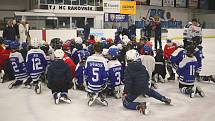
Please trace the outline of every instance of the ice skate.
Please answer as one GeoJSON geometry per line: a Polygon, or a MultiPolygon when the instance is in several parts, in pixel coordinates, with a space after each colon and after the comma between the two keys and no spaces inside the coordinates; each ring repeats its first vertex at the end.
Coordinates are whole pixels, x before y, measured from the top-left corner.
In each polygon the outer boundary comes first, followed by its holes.
{"type": "Polygon", "coordinates": [[[89,101],[88,102],[88,106],[92,106],[93,102],[94,103],[98,96],[98,94],[90,93],[88,93],[89,101]]]}
{"type": "Polygon", "coordinates": [[[9,84],[8,88],[11,89],[15,87],[17,87],[22,84],[22,81],[16,80],[18,81],[13,81],[13,82],[9,84]]]}
{"type": "Polygon", "coordinates": [[[190,96],[190,98],[194,98],[196,91],[196,87],[194,86],[195,87],[191,87],[187,89],[188,93],[190,96]]]}
{"type": "Polygon", "coordinates": [[[3,76],[4,78],[4,74],[5,74],[3,70],[1,70],[0,75],[0,83],[3,83],[4,81],[3,76]]]}
{"type": "Polygon", "coordinates": [[[108,103],[105,99],[104,95],[100,94],[99,95],[99,96],[95,99],[103,105],[106,106],[108,106],[108,103]]]}
{"type": "Polygon", "coordinates": [[[77,85],[77,78],[73,78],[72,83],[73,81],[73,89],[76,90],[77,88],[76,83],[77,85]]]}
{"type": "Polygon", "coordinates": [[[211,80],[214,84],[215,82],[215,75],[210,75],[209,79],[210,77],[210,82],[211,80]]]}
{"type": "Polygon", "coordinates": [[[41,92],[41,82],[38,82],[35,86],[35,90],[36,94],[40,94],[41,92]]]}
{"type": "Polygon", "coordinates": [[[148,102],[142,102],[144,103],[140,103],[137,107],[137,110],[142,114],[146,115],[150,112],[149,111],[148,107],[150,103],[148,102]]]}
{"type": "Polygon", "coordinates": [[[162,98],[162,102],[163,102],[168,105],[172,104],[171,103],[171,99],[164,97],[162,98]]]}
{"type": "Polygon", "coordinates": [[[120,86],[116,86],[114,90],[114,96],[117,100],[118,99],[122,97],[121,87],[120,86]]]}
{"type": "Polygon", "coordinates": [[[59,104],[60,98],[61,93],[60,92],[58,93],[54,93],[53,98],[54,96],[54,101],[56,105],[59,104]]]}
{"type": "Polygon", "coordinates": [[[174,73],[170,75],[171,76],[167,78],[168,81],[173,80],[175,80],[175,74],[174,73]]]}
{"type": "Polygon", "coordinates": [[[196,88],[196,94],[198,94],[202,97],[205,97],[205,94],[202,89],[198,86],[196,88]]]}
{"type": "Polygon", "coordinates": [[[67,94],[61,94],[60,99],[62,101],[69,104],[71,103],[71,99],[68,98],[67,94]]]}

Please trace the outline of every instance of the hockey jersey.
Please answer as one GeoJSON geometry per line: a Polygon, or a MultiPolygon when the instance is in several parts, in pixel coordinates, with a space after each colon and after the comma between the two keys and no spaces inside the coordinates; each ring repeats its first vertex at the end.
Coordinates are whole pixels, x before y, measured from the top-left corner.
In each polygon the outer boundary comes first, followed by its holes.
{"type": "Polygon", "coordinates": [[[200,49],[196,48],[194,54],[195,58],[196,57],[198,64],[198,68],[197,73],[200,73],[202,68],[202,65],[203,53],[200,49]]]}
{"type": "Polygon", "coordinates": [[[186,55],[186,53],[184,49],[183,48],[180,48],[176,49],[170,57],[170,61],[173,63],[173,67],[176,69],[177,69],[179,64],[183,59],[186,55]]]}
{"type": "Polygon", "coordinates": [[[40,49],[30,49],[32,50],[28,51],[26,59],[26,64],[27,70],[31,77],[33,81],[36,81],[43,72],[45,72],[46,66],[47,66],[47,62],[45,57],[46,57],[44,52],[40,49]]]}
{"type": "Polygon", "coordinates": [[[186,85],[194,85],[195,80],[196,78],[196,74],[198,66],[199,66],[197,61],[195,57],[188,57],[186,56],[181,62],[179,65],[178,69],[179,79],[179,83],[186,85]]]}
{"type": "Polygon", "coordinates": [[[150,55],[141,55],[140,58],[142,63],[146,68],[147,72],[148,71],[150,79],[152,78],[152,72],[154,71],[155,67],[155,61],[154,57],[153,57],[150,55]]]}
{"type": "Polygon", "coordinates": [[[197,26],[190,25],[190,26],[185,29],[184,34],[184,38],[188,40],[190,40],[194,37],[198,36],[201,37],[202,36],[202,32],[201,27],[197,26]]]}
{"type": "Polygon", "coordinates": [[[82,85],[83,84],[85,80],[84,75],[85,70],[85,66],[82,66],[79,62],[78,65],[77,64],[75,72],[75,76],[77,79],[77,83],[78,85],[82,85]]]}
{"type": "Polygon", "coordinates": [[[14,73],[15,79],[16,80],[24,81],[28,79],[29,76],[28,76],[26,68],[23,57],[22,57],[21,53],[17,52],[13,52],[12,54],[11,52],[9,59],[10,57],[10,63],[12,67],[14,73]]]}
{"type": "Polygon", "coordinates": [[[74,78],[76,65],[74,63],[72,59],[68,56],[66,55],[68,54],[64,54],[64,55],[63,59],[65,63],[69,65],[71,76],[71,78],[74,78]]]}
{"type": "Polygon", "coordinates": [[[108,87],[112,89],[116,86],[117,86],[121,85],[123,78],[123,69],[121,63],[117,60],[110,60],[107,65],[108,67],[108,87]]]}
{"type": "Polygon", "coordinates": [[[172,46],[168,46],[167,43],[164,48],[164,59],[167,60],[169,59],[172,54],[176,49],[177,47],[176,43],[172,43],[174,44],[172,46]]]}
{"type": "Polygon", "coordinates": [[[108,75],[108,71],[107,62],[106,60],[102,55],[98,54],[93,54],[93,55],[88,57],[86,61],[85,68],[85,73],[86,79],[88,86],[88,91],[91,92],[99,92],[103,90],[102,88],[106,83],[108,75]]]}

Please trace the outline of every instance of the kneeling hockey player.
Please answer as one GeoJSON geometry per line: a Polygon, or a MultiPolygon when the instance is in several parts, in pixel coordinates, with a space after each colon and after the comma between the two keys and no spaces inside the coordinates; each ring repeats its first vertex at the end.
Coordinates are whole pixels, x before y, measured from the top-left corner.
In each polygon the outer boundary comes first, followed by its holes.
{"type": "Polygon", "coordinates": [[[123,105],[125,108],[133,110],[137,110],[141,113],[146,114],[148,113],[147,104],[146,102],[134,102],[135,99],[140,95],[145,94],[156,99],[166,103],[166,104],[170,104],[171,103],[171,99],[169,99],[150,88],[149,87],[149,75],[145,67],[140,61],[138,52],[135,50],[129,50],[126,54],[128,65],[126,68],[125,73],[125,84],[123,98],[123,105]]]}
{"type": "Polygon", "coordinates": [[[59,102],[60,100],[65,102],[67,103],[71,103],[71,101],[68,97],[68,88],[69,90],[72,86],[72,84],[70,70],[69,66],[63,61],[64,54],[63,50],[59,49],[58,49],[54,51],[55,58],[56,60],[49,66],[47,74],[48,86],[49,90],[50,88],[52,92],[54,98],[55,104],[59,104],[59,102]]]}

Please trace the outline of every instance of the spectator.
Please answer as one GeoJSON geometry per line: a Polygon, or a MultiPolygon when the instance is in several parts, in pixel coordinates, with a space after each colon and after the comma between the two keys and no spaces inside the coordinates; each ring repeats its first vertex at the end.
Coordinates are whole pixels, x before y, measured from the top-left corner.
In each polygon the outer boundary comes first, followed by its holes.
{"type": "Polygon", "coordinates": [[[88,22],[86,22],[86,25],[84,27],[84,32],[83,30],[84,37],[84,41],[87,41],[90,33],[90,26],[88,22]]]}
{"type": "Polygon", "coordinates": [[[159,49],[162,49],[161,34],[161,24],[159,18],[156,18],[155,21],[155,27],[156,25],[155,32],[155,50],[157,50],[157,43],[159,43],[159,49]]]}
{"type": "Polygon", "coordinates": [[[16,21],[15,19],[11,22],[13,22],[13,26],[16,32],[17,39],[19,39],[20,35],[19,37],[19,25],[16,21]]]}
{"type": "Polygon", "coordinates": [[[16,40],[16,31],[14,27],[13,28],[13,24],[12,20],[9,20],[7,23],[7,25],[5,29],[3,31],[3,36],[4,40],[12,40],[12,41],[16,40]]]}
{"type": "Polygon", "coordinates": [[[27,32],[26,25],[25,21],[21,21],[21,23],[19,25],[19,33],[20,37],[19,42],[21,43],[26,42],[27,36],[27,32]]]}

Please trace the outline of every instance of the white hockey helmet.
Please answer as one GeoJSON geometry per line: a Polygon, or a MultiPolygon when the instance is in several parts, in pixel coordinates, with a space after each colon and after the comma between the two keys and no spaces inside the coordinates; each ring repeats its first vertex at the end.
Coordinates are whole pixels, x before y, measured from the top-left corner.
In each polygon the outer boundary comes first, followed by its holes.
{"type": "Polygon", "coordinates": [[[75,43],[80,44],[84,43],[83,42],[82,38],[80,37],[76,37],[75,39],[75,43]]]}
{"type": "Polygon", "coordinates": [[[122,44],[118,44],[117,46],[121,51],[123,48],[122,44]]]}
{"type": "Polygon", "coordinates": [[[176,43],[177,47],[181,47],[181,49],[184,45],[185,44],[181,41],[176,41],[176,43]]]}
{"type": "Polygon", "coordinates": [[[123,39],[122,41],[124,45],[126,45],[131,41],[128,37],[127,39],[123,39]]]}
{"type": "Polygon", "coordinates": [[[39,39],[35,38],[33,39],[32,39],[30,43],[31,45],[32,46],[36,48],[40,47],[41,41],[39,39]]]}
{"type": "Polygon", "coordinates": [[[127,35],[123,35],[122,39],[128,39],[128,36],[127,35]]]}
{"type": "Polygon", "coordinates": [[[126,52],[126,57],[127,61],[137,61],[139,58],[139,53],[137,52],[138,51],[133,49],[126,52]]]}
{"type": "Polygon", "coordinates": [[[103,49],[102,54],[103,56],[107,56],[108,54],[108,50],[110,49],[103,49]]]}
{"type": "Polygon", "coordinates": [[[63,59],[64,55],[64,51],[60,49],[58,49],[54,51],[54,55],[56,59],[63,59]]]}
{"type": "Polygon", "coordinates": [[[109,49],[112,48],[116,48],[120,49],[115,45],[113,45],[109,47],[109,49]]]}

